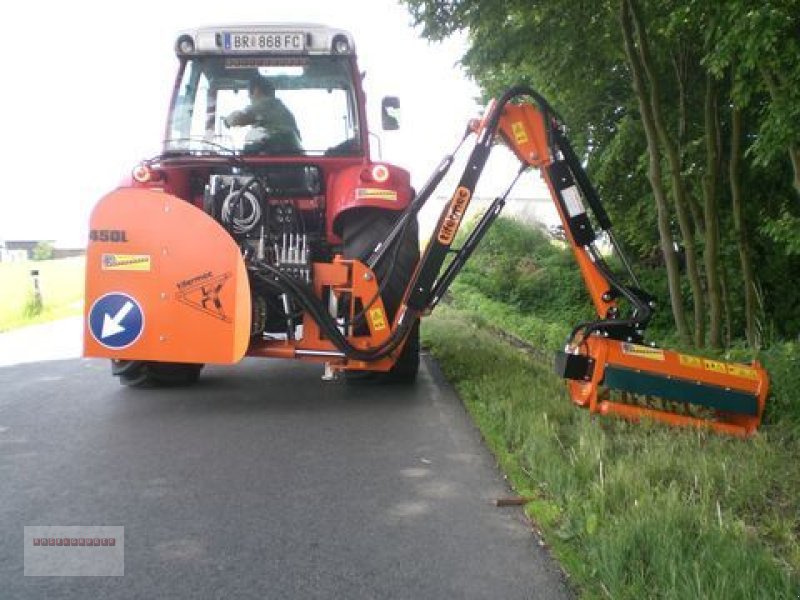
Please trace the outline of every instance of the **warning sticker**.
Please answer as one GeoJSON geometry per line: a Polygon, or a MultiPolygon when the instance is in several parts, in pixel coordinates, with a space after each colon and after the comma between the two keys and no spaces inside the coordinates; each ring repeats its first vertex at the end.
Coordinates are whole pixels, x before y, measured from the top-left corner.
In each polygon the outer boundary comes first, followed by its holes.
{"type": "Polygon", "coordinates": [[[374,188],[356,188],[356,199],[361,200],[371,199],[374,200],[383,200],[395,202],[397,201],[397,190],[390,190],[374,188]]]}
{"type": "Polygon", "coordinates": [[[232,277],[232,273],[226,273],[222,275],[214,277],[210,277],[195,285],[190,285],[182,287],[180,291],[176,293],[176,299],[181,302],[191,307],[201,311],[211,316],[226,322],[231,322],[231,318],[226,313],[220,297],[221,291],[228,280],[232,277]]]}
{"type": "Polygon", "coordinates": [[[385,316],[383,309],[379,307],[375,307],[368,312],[373,331],[380,331],[385,330],[387,326],[385,316]]]}
{"type": "Polygon", "coordinates": [[[695,368],[703,368],[703,360],[698,357],[687,355],[679,354],[679,363],[684,366],[695,368]]]}
{"type": "Polygon", "coordinates": [[[704,367],[706,370],[723,374],[727,374],[727,365],[723,362],[707,359],[703,360],[704,367]]]}
{"type": "Polygon", "coordinates": [[[678,354],[679,361],[682,366],[686,366],[694,368],[699,368],[718,373],[751,380],[759,380],[759,375],[757,370],[740,364],[731,364],[709,359],[704,359],[693,356],[678,354]]]}
{"type": "Polygon", "coordinates": [[[664,350],[630,343],[622,343],[622,350],[625,354],[642,358],[661,361],[665,360],[664,350]]]}
{"type": "Polygon", "coordinates": [[[151,255],[115,254],[102,254],[101,259],[101,267],[103,270],[120,271],[151,271],[151,255]]]}
{"type": "Polygon", "coordinates": [[[728,364],[727,366],[728,374],[734,376],[747,379],[754,380],[758,380],[759,378],[758,372],[754,369],[747,367],[743,365],[733,364],[728,364]]]}
{"type": "Polygon", "coordinates": [[[576,186],[573,185],[562,190],[561,194],[570,217],[575,217],[586,212],[579,192],[576,186]]]}
{"type": "Polygon", "coordinates": [[[460,223],[467,209],[471,196],[470,190],[464,186],[460,186],[455,193],[451,201],[445,217],[437,236],[439,243],[447,245],[451,244],[454,239],[460,223]]]}
{"type": "Polygon", "coordinates": [[[511,123],[512,130],[515,140],[519,144],[523,144],[529,141],[524,125],[523,121],[519,121],[511,123]]]}

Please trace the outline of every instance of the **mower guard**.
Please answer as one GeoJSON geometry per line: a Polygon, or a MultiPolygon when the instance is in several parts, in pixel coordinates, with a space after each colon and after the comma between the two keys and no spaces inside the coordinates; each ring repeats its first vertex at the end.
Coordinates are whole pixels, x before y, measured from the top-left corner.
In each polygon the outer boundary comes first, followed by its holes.
{"type": "Polygon", "coordinates": [[[188,363],[236,363],[245,355],[250,338],[251,304],[248,278],[239,249],[229,234],[209,216],[191,204],[160,190],[121,188],[104,197],[93,210],[90,221],[91,232],[87,251],[84,338],[84,356],[91,357],[188,363]]]}
{"type": "Polygon", "coordinates": [[[668,350],[594,336],[586,340],[586,353],[558,353],[556,360],[556,373],[569,380],[570,395],[575,403],[599,414],[611,414],[635,421],[645,417],[673,425],[708,427],[715,431],[743,437],[753,434],[759,425],[763,415],[768,388],[768,375],[756,361],[749,365],[730,363],[684,354],[668,350]],[[619,401],[611,399],[612,392],[620,395],[619,401]]]}

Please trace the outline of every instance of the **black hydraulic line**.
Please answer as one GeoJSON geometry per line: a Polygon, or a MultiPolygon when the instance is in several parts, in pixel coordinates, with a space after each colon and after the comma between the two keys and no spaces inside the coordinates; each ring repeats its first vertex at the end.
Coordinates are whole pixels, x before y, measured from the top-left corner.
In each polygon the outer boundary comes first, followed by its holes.
{"type": "Polygon", "coordinates": [[[640,288],[639,281],[632,268],[627,256],[618,242],[612,230],[612,222],[595,188],[575,153],[569,140],[560,130],[556,129],[554,136],[556,144],[561,151],[583,194],[598,222],[599,227],[606,232],[613,247],[623,264],[624,268],[635,285],[640,288]]]}
{"type": "Polygon", "coordinates": [[[366,350],[352,346],[339,329],[337,324],[310,288],[304,286],[279,270],[263,262],[254,263],[257,270],[252,271],[256,277],[268,284],[291,294],[309,313],[332,343],[348,358],[367,362],[377,360],[386,357],[402,343],[419,315],[406,312],[401,318],[396,329],[391,333],[389,339],[379,346],[366,350]]]}
{"type": "Polygon", "coordinates": [[[580,323],[573,328],[567,340],[568,345],[573,340],[579,331],[583,330],[584,338],[594,331],[628,330],[629,334],[626,341],[637,342],[643,342],[643,332],[653,315],[653,310],[649,300],[641,297],[631,289],[619,282],[600,256],[594,247],[590,247],[590,253],[597,268],[613,288],[617,290],[635,307],[632,316],[627,319],[612,319],[589,321],[580,323]]]}
{"type": "Polygon", "coordinates": [[[386,255],[387,252],[406,228],[407,224],[411,218],[416,218],[407,211],[403,211],[385,239],[375,249],[365,263],[373,272],[386,255]]]}
{"type": "Polygon", "coordinates": [[[481,218],[462,246],[439,279],[435,283],[427,309],[432,311],[444,295],[452,282],[466,263],[491,226],[500,214],[505,205],[508,196],[522,174],[529,168],[523,164],[512,182],[503,194],[495,199],[490,206],[484,213],[481,218]]]}
{"type": "Polygon", "coordinates": [[[580,188],[583,192],[586,200],[593,212],[601,229],[606,230],[610,229],[612,225],[610,218],[601,202],[598,194],[585,171],[566,136],[560,131],[557,128],[554,132],[554,140],[557,146],[561,151],[567,164],[572,172],[580,188]]]}
{"type": "Polygon", "coordinates": [[[651,296],[639,288],[632,288],[620,282],[614,273],[593,245],[589,251],[594,263],[613,288],[619,291],[632,305],[635,309],[635,313],[634,320],[647,324],[652,317],[653,311],[655,305],[651,296]]]}
{"type": "Polygon", "coordinates": [[[415,218],[421,209],[449,171],[455,159],[457,153],[471,132],[468,127],[461,140],[452,153],[444,157],[428,180],[400,216],[385,240],[376,248],[365,264],[373,271],[383,258],[388,250],[400,234],[404,230],[409,219],[415,218]]]}
{"type": "Polygon", "coordinates": [[[407,234],[406,229],[409,223],[409,219],[405,219],[403,229],[400,234],[400,238],[394,245],[391,257],[391,261],[382,275],[382,279],[375,293],[368,303],[364,306],[360,312],[354,315],[350,324],[354,327],[358,327],[363,323],[367,313],[381,296],[392,277],[395,269],[400,250],[402,249],[403,243],[407,234]]]}
{"type": "Polygon", "coordinates": [[[261,189],[261,190],[265,199],[261,221],[268,224],[270,211],[268,186],[264,182],[261,175],[255,174],[247,180],[243,186],[236,192],[235,201],[238,206],[247,190],[256,182],[261,189]]]}
{"type": "Polygon", "coordinates": [[[544,98],[528,86],[516,86],[507,90],[493,106],[484,126],[470,155],[454,195],[440,217],[423,256],[410,284],[405,303],[413,311],[421,313],[428,309],[440,270],[447,257],[454,235],[460,225],[461,218],[468,205],[492,148],[503,110],[510,101],[519,96],[528,96],[533,98],[539,106],[547,127],[548,144],[552,147],[551,131],[555,113],[544,98]]]}
{"type": "Polygon", "coordinates": [[[618,242],[613,231],[609,227],[606,231],[613,248],[625,267],[626,271],[634,284],[638,288],[642,287],[639,280],[632,268],[632,267],[627,256],[618,242]]]}
{"type": "Polygon", "coordinates": [[[471,133],[469,126],[468,126],[456,147],[451,153],[445,156],[414,199],[411,204],[411,211],[418,212],[422,207],[441,182],[444,177],[449,171],[455,159],[455,156],[471,133]]]}

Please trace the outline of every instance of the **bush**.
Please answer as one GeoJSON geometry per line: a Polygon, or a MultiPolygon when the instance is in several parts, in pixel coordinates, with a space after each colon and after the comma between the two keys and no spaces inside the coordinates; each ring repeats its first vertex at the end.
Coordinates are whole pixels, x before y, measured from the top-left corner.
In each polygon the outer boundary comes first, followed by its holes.
{"type": "Polygon", "coordinates": [[[51,260],[54,255],[54,248],[52,244],[44,241],[39,241],[32,251],[32,260],[38,261],[51,260]]]}
{"type": "Polygon", "coordinates": [[[800,405],[800,344],[793,342],[783,342],[774,344],[761,353],[759,357],[770,376],[770,396],[767,405],[767,419],[771,421],[784,420],[800,435],[800,405]]]}
{"type": "Polygon", "coordinates": [[[486,236],[481,245],[465,268],[461,277],[463,282],[471,286],[486,296],[512,306],[524,313],[534,313],[542,319],[574,324],[592,317],[591,303],[571,253],[543,232],[507,219],[499,219],[486,236]]]}
{"type": "Polygon", "coordinates": [[[23,310],[23,318],[27,319],[31,319],[40,315],[43,311],[43,306],[41,297],[34,294],[30,294],[23,310]]]}
{"type": "MultiPolygon", "coordinates": [[[[500,218],[491,229],[454,286],[454,306],[469,312],[483,322],[509,331],[544,350],[551,350],[561,346],[568,331],[578,323],[595,317],[594,309],[571,251],[553,240],[545,233],[508,219],[500,218]]],[[[800,387],[800,345],[796,342],[775,342],[758,356],[770,375],[770,397],[767,403],[767,422],[783,421],[789,428],[800,429],[800,402],[797,398],[800,387]]],[[[666,280],[662,268],[645,266],[637,271],[642,287],[656,298],[659,308],[648,330],[648,339],[677,350],[701,354],[709,357],[749,363],[754,352],[745,346],[743,341],[736,341],[726,353],[710,350],[701,351],[677,345],[666,280]]],[[[614,272],[622,272],[620,265],[613,259],[607,259],[614,272]]]]}
{"type": "MultiPolygon", "coordinates": [[[[572,327],[580,322],[596,318],[595,310],[572,251],[543,232],[501,217],[487,234],[481,245],[467,264],[460,278],[465,283],[489,298],[502,302],[524,313],[531,313],[544,320],[572,327]]],[[[656,298],[658,308],[649,329],[651,337],[660,341],[664,339],[673,340],[675,335],[666,280],[662,269],[651,268],[639,268],[637,274],[643,288],[656,298]]],[[[614,257],[606,257],[613,272],[622,273],[622,267],[614,257]]],[[[621,308],[625,310],[624,301],[620,300],[621,308]]]]}

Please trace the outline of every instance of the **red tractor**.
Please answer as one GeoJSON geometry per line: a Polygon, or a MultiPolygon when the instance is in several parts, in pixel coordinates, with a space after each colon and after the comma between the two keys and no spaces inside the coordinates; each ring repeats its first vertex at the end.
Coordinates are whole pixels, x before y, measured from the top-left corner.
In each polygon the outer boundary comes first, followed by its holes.
{"type": "MultiPolygon", "coordinates": [[[[420,255],[416,218],[407,218],[389,250],[367,270],[352,261],[366,262],[408,206],[413,194],[407,170],[371,159],[364,93],[350,33],[317,25],[262,25],[241,27],[213,27],[180,33],[174,49],[180,62],[161,155],[136,167],[129,183],[102,200],[92,216],[87,291],[90,304],[85,338],[87,355],[111,357],[113,370],[123,384],[134,386],[192,382],[205,362],[236,362],[245,354],[305,358],[348,368],[348,376],[413,381],[418,369],[419,327],[414,324],[392,356],[376,362],[345,361],[291,291],[291,284],[313,287],[330,318],[354,341],[387,335],[420,255]],[[266,265],[271,271],[258,273],[255,265],[266,265]]],[[[384,129],[396,129],[397,98],[388,97],[382,103],[384,129]]]]}

